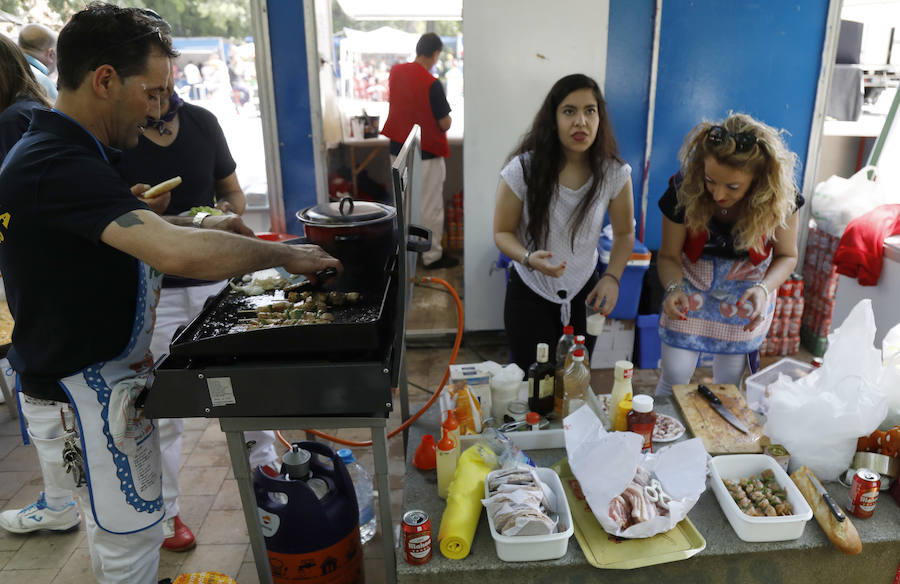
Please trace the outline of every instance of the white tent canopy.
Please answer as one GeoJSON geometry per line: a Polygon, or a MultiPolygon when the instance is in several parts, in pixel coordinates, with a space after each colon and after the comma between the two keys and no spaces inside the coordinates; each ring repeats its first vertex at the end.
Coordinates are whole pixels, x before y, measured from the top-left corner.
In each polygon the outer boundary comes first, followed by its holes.
{"type": "Polygon", "coordinates": [[[409,33],[385,26],[369,32],[344,28],[345,38],[340,40],[340,49],[342,57],[351,53],[360,54],[368,53],[379,54],[405,54],[411,56],[415,54],[415,48],[420,36],[414,33],[409,33]]]}

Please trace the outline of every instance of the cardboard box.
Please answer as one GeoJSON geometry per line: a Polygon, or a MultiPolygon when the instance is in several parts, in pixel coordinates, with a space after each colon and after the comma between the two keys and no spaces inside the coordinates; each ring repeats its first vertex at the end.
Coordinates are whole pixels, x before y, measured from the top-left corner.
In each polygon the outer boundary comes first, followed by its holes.
{"type": "Polygon", "coordinates": [[[635,336],[636,323],[635,319],[619,319],[607,318],[604,324],[603,333],[598,336],[591,358],[591,369],[610,369],[615,367],[615,362],[619,360],[632,360],[635,336]]]}

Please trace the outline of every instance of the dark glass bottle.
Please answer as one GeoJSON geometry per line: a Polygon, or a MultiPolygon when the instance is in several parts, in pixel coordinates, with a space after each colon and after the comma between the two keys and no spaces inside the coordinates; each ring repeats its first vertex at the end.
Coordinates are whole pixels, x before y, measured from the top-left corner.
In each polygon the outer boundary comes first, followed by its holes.
{"type": "Polygon", "coordinates": [[[554,403],[555,373],[554,367],[549,361],[549,346],[545,343],[538,343],[537,348],[537,361],[529,367],[528,376],[529,389],[528,394],[528,405],[530,410],[540,414],[545,415],[553,411],[554,403]]]}

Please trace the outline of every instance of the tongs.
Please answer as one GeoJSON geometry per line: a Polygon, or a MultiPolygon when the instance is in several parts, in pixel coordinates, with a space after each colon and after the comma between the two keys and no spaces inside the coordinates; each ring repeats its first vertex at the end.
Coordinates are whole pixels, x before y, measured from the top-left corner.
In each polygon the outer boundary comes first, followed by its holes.
{"type": "Polygon", "coordinates": [[[312,291],[321,289],[326,282],[336,277],[338,273],[337,269],[330,266],[315,272],[315,282],[309,279],[288,285],[283,288],[285,293],[289,292],[312,291]]]}

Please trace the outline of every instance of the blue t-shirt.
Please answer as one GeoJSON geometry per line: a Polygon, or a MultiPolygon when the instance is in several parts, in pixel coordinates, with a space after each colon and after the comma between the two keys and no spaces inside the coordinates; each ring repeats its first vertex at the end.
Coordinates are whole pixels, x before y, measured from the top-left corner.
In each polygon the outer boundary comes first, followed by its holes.
{"type": "MultiPolygon", "coordinates": [[[[30,128],[8,154],[0,173],[0,267],[10,310],[15,322],[8,360],[21,376],[50,381],[70,375],[93,363],[114,359],[126,349],[135,317],[138,289],[138,260],[100,241],[102,232],[113,220],[130,211],[150,208],[131,194],[129,187],[112,165],[119,152],[102,146],[83,126],[56,111],[34,110],[30,128]]],[[[67,401],[61,390],[58,396],[41,395],[35,396],[67,401]]]]}

